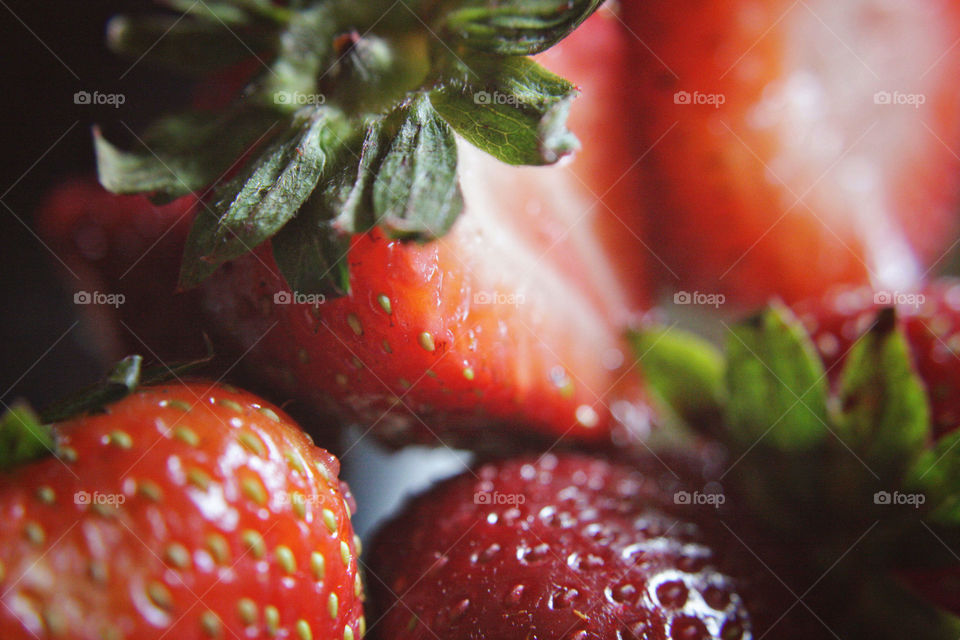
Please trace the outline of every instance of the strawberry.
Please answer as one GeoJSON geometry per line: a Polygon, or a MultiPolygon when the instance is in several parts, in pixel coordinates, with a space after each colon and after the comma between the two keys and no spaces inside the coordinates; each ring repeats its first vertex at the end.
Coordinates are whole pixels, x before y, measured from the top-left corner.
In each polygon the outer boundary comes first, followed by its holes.
{"type": "Polygon", "coordinates": [[[948,278],[928,284],[913,292],[876,292],[869,288],[849,288],[832,291],[818,300],[804,301],[795,305],[794,310],[809,332],[829,372],[836,378],[841,370],[844,357],[864,332],[878,321],[880,309],[895,304],[898,321],[909,342],[914,365],[920,377],[925,383],[931,406],[931,417],[934,437],[939,438],[956,430],[960,422],[960,361],[956,358],[960,345],[960,284],[948,278]]]}
{"type": "Polygon", "coordinates": [[[678,2],[630,0],[624,3],[624,18],[635,36],[635,99],[640,149],[649,178],[646,209],[653,213],[651,236],[657,252],[670,271],[662,280],[668,288],[725,294],[728,302],[744,306],[762,304],[775,294],[789,302],[819,295],[837,283],[904,287],[913,283],[950,243],[956,228],[957,191],[960,162],[954,150],[960,140],[960,104],[953,79],[960,73],[960,8],[947,0],[912,2],[744,2],[738,1],[678,2]]]}
{"type": "Polygon", "coordinates": [[[281,637],[321,640],[360,638],[365,633],[358,559],[360,548],[351,526],[352,498],[346,485],[336,480],[340,464],[332,455],[316,447],[281,410],[244,391],[199,381],[145,386],[98,409],[39,428],[21,408],[5,416],[1,432],[7,445],[16,430],[22,447],[4,447],[4,472],[0,477],[0,602],[0,634],[3,638],[64,637],[79,639],[281,637]],[[12,452],[38,446],[37,437],[51,448],[11,461],[12,452]]]}
{"type": "MultiPolygon", "coordinates": [[[[463,137],[453,140],[459,178],[449,202],[433,201],[415,205],[416,214],[429,220],[383,223],[371,229],[345,216],[359,214],[326,192],[303,201],[286,228],[250,238],[260,219],[245,222],[227,235],[239,239],[235,259],[221,260],[221,239],[198,249],[221,201],[214,199],[201,213],[187,242],[181,284],[187,289],[199,283],[206,325],[222,352],[244,355],[244,366],[286,397],[293,396],[338,422],[354,422],[399,441],[433,439],[436,432],[477,444],[470,434],[498,426],[515,435],[570,436],[595,440],[607,439],[614,424],[612,406],[634,426],[646,428],[639,387],[624,359],[621,328],[646,299],[637,251],[642,251],[635,209],[636,171],[623,172],[631,163],[629,144],[609,123],[622,117],[626,96],[618,77],[627,70],[628,54],[620,23],[609,12],[599,12],[551,50],[531,49],[545,65],[576,80],[583,95],[570,105],[569,124],[579,134],[596,140],[566,163],[518,169],[503,162],[549,164],[574,149],[568,133],[547,116],[538,124],[536,150],[523,149],[523,131],[510,130],[517,145],[505,149],[478,138],[456,118],[465,95],[480,116],[486,104],[520,110],[529,119],[528,101],[557,99],[529,94],[559,80],[538,67],[528,67],[523,78],[540,77],[541,86],[519,89],[508,67],[477,85],[451,80],[425,95],[463,137]],[[439,213],[462,200],[463,213],[447,232],[435,226],[449,226],[439,213]],[[317,228],[311,219],[329,208],[343,207],[347,213],[317,228]]],[[[144,190],[128,184],[117,159],[127,157],[99,138],[101,179],[115,191],[144,190]]],[[[349,33],[334,41],[347,62],[363,64],[378,39],[357,40],[349,33]]],[[[333,118],[339,82],[364,94],[350,82],[350,65],[330,74],[325,103],[316,112],[333,118]]],[[[370,124],[362,144],[344,155],[350,165],[379,144],[370,124]]],[[[422,118],[426,102],[404,101],[393,112],[422,118]]],[[[496,59],[487,53],[463,55],[480,73],[496,59]]],[[[432,148],[422,161],[437,164],[449,150],[432,148]]],[[[293,157],[304,161],[303,142],[293,157]]]]}
{"type": "Polygon", "coordinates": [[[733,580],[719,571],[717,551],[706,544],[703,531],[694,522],[679,515],[669,473],[658,474],[579,455],[548,455],[492,462],[439,485],[413,501],[376,537],[371,550],[372,593],[383,613],[376,627],[380,637],[400,640],[441,637],[447,640],[474,638],[751,638],[751,621],[733,580]]]}

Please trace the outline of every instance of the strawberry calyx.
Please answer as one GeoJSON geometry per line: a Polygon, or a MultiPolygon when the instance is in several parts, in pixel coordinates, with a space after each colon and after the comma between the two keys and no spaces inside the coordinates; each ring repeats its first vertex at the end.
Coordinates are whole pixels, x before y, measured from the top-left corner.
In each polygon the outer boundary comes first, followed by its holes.
{"type": "Polygon", "coordinates": [[[317,0],[276,4],[267,0],[222,0],[213,4],[166,0],[162,3],[182,15],[114,18],[108,29],[108,40],[114,51],[178,69],[204,73],[223,68],[254,55],[262,67],[240,96],[219,111],[182,113],[161,118],[136,138],[136,146],[124,150],[107,141],[98,128],[93,132],[101,184],[115,193],[148,193],[161,202],[192,192],[212,193],[211,204],[199,213],[189,237],[180,274],[181,288],[196,286],[223,264],[270,240],[279,270],[292,288],[307,293],[344,294],[350,285],[345,257],[351,235],[378,227],[393,239],[427,241],[445,234],[464,208],[457,173],[457,135],[509,164],[551,164],[580,145],[564,123],[577,88],[525,57],[543,51],[564,38],[598,7],[601,0],[455,0],[400,3],[317,0]]]}
{"type": "Polygon", "coordinates": [[[863,620],[885,620],[884,608],[897,611],[898,625],[879,625],[870,631],[878,637],[902,637],[902,631],[924,629],[923,638],[957,638],[960,618],[919,594],[901,577],[913,571],[958,565],[948,546],[960,539],[960,446],[960,432],[935,439],[927,388],[914,368],[914,355],[893,308],[881,310],[836,366],[842,367],[835,385],[802,323],[783,305],[776,303],[754,316],[728,327],[724,350],[697,336],[674,328],[642,327],[630,335],[656,399],[689,428],[722,442],[729,451],[729,464],[722,478],[764,530],[788,547],[808,555],[803,590],[814,580],[828,625],[863,632],[863,620]]]}

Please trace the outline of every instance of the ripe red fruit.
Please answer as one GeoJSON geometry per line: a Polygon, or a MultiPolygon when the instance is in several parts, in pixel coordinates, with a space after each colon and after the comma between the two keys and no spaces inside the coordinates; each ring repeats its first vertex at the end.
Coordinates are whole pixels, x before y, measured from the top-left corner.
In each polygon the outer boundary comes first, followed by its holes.
{"type": "Polygon", "coordinates": [[[637,37],[634,42],[636,119],[649,182],[647,210],[651,212],[653,245],[669,269],[662,281],[672,289],[723,292],[730,303],[755,306],[777,294],[789,303],[823,293],[833,283],[865,284],[872,279],[892,288],[912,283],[948,247],[956,227],[957,192],[960,163],[954,150],[960,138],[960,104],[954,81],[960,71],[960,9],[948,0],[903,3],[865,2],[677,2],[633,0],[624,3],[624,19],[637,37]]]}
{"type": "Polygon", "coordinates": [[[337,480],[339,464],[332,455],[314,446],[282,411],[245,392],[199,383],[150,386],[106,407],[104,411],[52,425],[57,455],[26,463],[0,476],[0,637],[147,638],[166,636],[173,638],[289,637],[304,640],[347,640],[363,636],[362,596],[357,557],[360,550],[351,530],[349,489],[337,480]]]}
{"type": "Polygon", "coordinates": [[[441,637],[447,640],[474,638],[660,638],[750,638],[751,621],[732,580],[717,569],[717,553],[707,545],[697,524],[679,517],[670,483],[652,474],[586,457],[545,455],[492,463],[448,481],[414,500],[396,519],[384,526],[372,547],[371,570],[380,578],[374,586],[375,603],[384,612],[377,628],[382,637],[400,640],[441,637]]]}
{"type": "Polygon", "coordinates": [[[909,340],[916,370],[926,385],[931,407],[931,417],[934,434],[938,438],[955,430],[960,423],[960,292],[960,282],[944,279],[929,284],[913,293],[875,291],[867,287],[836,290],[819,299],[797,303],[795,310],[809,332],[831,376],[835,379],[843,368],[839,365],[854,343],[876,320],[878,311],[887,306],[896,306],[898,319],[909,340]]]}

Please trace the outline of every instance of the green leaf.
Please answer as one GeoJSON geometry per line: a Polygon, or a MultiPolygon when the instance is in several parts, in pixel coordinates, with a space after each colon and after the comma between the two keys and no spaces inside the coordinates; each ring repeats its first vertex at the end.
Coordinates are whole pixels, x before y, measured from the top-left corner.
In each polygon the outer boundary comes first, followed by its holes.
{"type": "Polygon", "coordinates": [[[839,437],[853,450],[862,453],[868,465],[881,467],[890,476],[898,478],[908,463],[918,455],[930,437],[930,413],[924,385],[912,366],[910,348],[904,333],[896,326],[895,311],[891,308],[880,312],[874,325],[855,345],[847,356],[841,378],[841,399],[842,413],[837,424],[839,437]]]}
{"type": "Polygon", "coordinates": [[[823,365],[805,331],[790,311],[781,305],[775,305],[750,320],[732,327],[727,343],[728,364],[726,382],[728,398],[727,421],[734,437],[743,445],[749,447],[761,441],[783,451],[800,451],[809,449],[821,441],[827,432],[827,384],[823,365]]]}
{"type": "Polygon", "coordinates": [[[458,8],[448,13],[445,20],[447,30],[464,40],[468,46],[489,53],[503,55],[528,55],[541,52],[552,46],[568,35],[598,8],[603,0],[467,0],[459,3],[458,8]]]}
{"type": "Polygon", "coordinates": [[[246,3],[228,0],[207,0],[203,1],[191,0],[158,0],[163,4],[180,13],[191,15],[211,21],[233,26],[241,25],[249,21],[249,15],[243,7],[246,3]]]}
{"type": "Polygon", "coordinates": [[[94,128],[94,143],[100,182],[109,191],[122,194],[139,193],[154,193],[161,199],[173,199],[191,192],[202,190],[221,178],[252,147],[269,138],[280,121],[278,117],[262,110],[240,109],[221,115],[190,113],[164,117],[158,121],[146,132],[136,148],[130,151],[122,151],[102,137],[99,129],[94,128]]]}
{"type": "Polygon", "coordinates": [[[431,99],[437,111],[464,138],[479,148],[510,164],[544,165],[552,163],[580,147],[577,139],[565,126],[571,102],[578,92],[572,84],[548,71],[530,59],[519,57],[503,58],[478,54],[469,58],[466,66],[456,61],[450,61],[439,87],[431,93],[431,99]]]}
{"type": "Polygon", "coordinates": [[[16,402],[0,418],[0,470],[6,471],[19,464],[42,457],[54,451],[55,442],[49,428],[42,424],[31,408],[24,403],[16,402]]]}
{"type": "Polygon", "coordinates": [[[941,438],[933,448],[923,451],[912,464],[906,474],[904,484],[908,489],[923,494],[926,499],[925,507],[928,511],[925,518],[933,522],[954,527],[960,526],[960,431],[955,431],[941,438]]]}
{"type": "Polygon", "coordinates": [[[221,196],[211,210],[199,213],[187,240],[180,277],[180,286],[185,289],[195,286],[223,263],[252,250],[275,234],[294,216],[316,187],[331,155],[343,144],[344,124],[340,116],[327,109],[312,111],[307,120],[296,125],[269,149],[239,177],[223,188],[221,196]]]}
{"type": "Polygon", "coordinates": [[[324,207],[328,210],[330,219],[334,228],[341,233],[358,233],[367,231],[373,227],[376,221],[373,209],[373,184],[377,177],[377,171],[390,140],[389,136],[385,131],[386,117],[372,119],[368,124],[361,147],[352,155],[356,162],[347,162],[341,167],[325,189],[324,198],[324,207]]]}
{"type": "Polygon", "coordinates": [[[192,74],[203,74],[220,69],[250,57],[252,51],[263,51],[271,44],[263,31],[247,28],[233,34],[224,24],[188,17],[160,16],[129,17],[120,15],[111,19],[107,28],[107,42],[112,51],[135,60],[158,65],[175,71],[192,74]]]}
{"type": "Polygon", "coordinates": [[[378,167],[372,190],[372,201],[376,224],[392,237],[409,239],[426,240],[441,236],[447,232],[463,209],[463,199],[457,175],[457,154],[456,143],[452,130],[436,113],[426,95],[419,95],[409,105],[401,109],[401,122],[378,167]]]}
{"type": "Polygon", "coordinates": [[[329,216],[319,210],[319,205],[312,206],[309,201],[302,211],[272,239],[272,250],[277,265],[291,291],[304,295],[319,294],[325,296],[341,296],[350,291],[349,271],[347,260],[351,236],[335,229],[329,216]]]}
{"type": "Polygon", "coordinates": [[[658,327],[632,331],[629,336],[635,356],[646,380],[655,391],[673,410],[692,424],[696,424],[705,416],[720,415],[724,400],[724,360],[722,354],[712,344],[688,332],[676,328],[658,327]]]}

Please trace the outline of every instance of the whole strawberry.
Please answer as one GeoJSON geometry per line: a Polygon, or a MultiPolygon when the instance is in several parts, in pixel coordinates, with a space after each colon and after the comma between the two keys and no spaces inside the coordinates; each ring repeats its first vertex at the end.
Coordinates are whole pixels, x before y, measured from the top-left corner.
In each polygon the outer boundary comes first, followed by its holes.
{"type": "Polygon", "coordinates": [[[4,472],[0,477],[0,636],[8,640],[32,638],[120,639],[288,638],[300,640],[348,640],[363,636],[362,591],[357,559],[359,548],[352,531],[349,489],[337,480],[338,460],[313,444],[282,411],[248,393],[209,383],[181,383],[144,387],[98,411],[40,428],[20,409],[4,417],[4,472]],[[52,448],[33,461],[11,460],[10,454],[32,442],[36,434],[52,448]],[[10,441],[11,428],[34,429],[26,439],[10,441]]]}
{"type": "Polygon", "coordinates": [[[579,455],[547,455],[491,463],[444,483],[416,499],[394,521],[384,526],[373,546],[370,565],[379,580],[375,587],[383,616],[377,626],[379,637],[401,640],[440,638],[444,640],[530,638],[612,639],[616,638],[731,639],[751,638],[751,621],[733,581],[718,569],[718,558],[695,523],[678,517],[672,484],[646,472],[579,455]]]}

